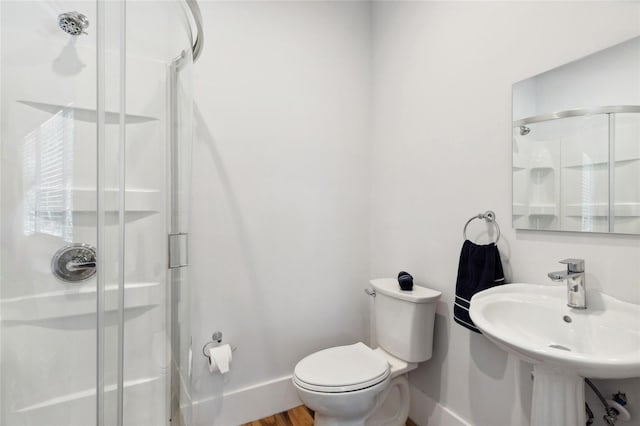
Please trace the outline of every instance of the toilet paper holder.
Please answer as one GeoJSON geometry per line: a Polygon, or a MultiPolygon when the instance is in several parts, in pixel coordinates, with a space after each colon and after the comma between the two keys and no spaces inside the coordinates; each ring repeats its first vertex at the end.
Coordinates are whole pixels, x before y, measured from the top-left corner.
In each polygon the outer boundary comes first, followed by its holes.
{"type": "MultiPolygon", "coordinates": [[[[216,346],[222,343],[222,336],[223,336],[221,331],[217,331],[212,334],[211,341],[206,342],[203,347],[202,350],[203,355],[207,358],[209,358],[209,354],[207,352],[210,346],[214,345],[215,346],[216,346]]],[[[231,344],[231,348],[232,352],[236,351],[237,347],[231,344]]]]}

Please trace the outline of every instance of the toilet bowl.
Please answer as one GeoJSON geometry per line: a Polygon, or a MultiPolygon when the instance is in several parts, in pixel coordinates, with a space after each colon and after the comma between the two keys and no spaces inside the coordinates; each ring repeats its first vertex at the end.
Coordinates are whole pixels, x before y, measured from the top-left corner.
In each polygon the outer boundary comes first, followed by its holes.
{"type": "Polygon", "coordinates": [[[380,348],[372,349],[360,342],[350,345],[328,348],[307,356],[296,365],[293,376],[293,382],[301,401],[315,412],[314,426],[403,426],[407,420],[410,400],[407,372],[417,368],[417,363],[431,359],[436,305],[441,292],[416,285],[411,291],[400,290],[396,279],[377,279],[371,281],[373,290],[366,293],[374,297],[374,312],[376,327],[376,335],[380,348]]]}
{"type": "Polygon", "coordinates": [[[314,426],[399,426],[405,424],[409,410],[409,401],[407,372],[415,368],[417,364],[405,362],[396,358],[379,348],[374,350],[360,342],[352,345],[334,347],[317,352],[301,360],[296,367],[293,377],[293,381],[300,398],[305,405],[315,411],[314,426]],[[399,403],[389,409],[385,402],[392,391],[399,391],[399,403]]]}

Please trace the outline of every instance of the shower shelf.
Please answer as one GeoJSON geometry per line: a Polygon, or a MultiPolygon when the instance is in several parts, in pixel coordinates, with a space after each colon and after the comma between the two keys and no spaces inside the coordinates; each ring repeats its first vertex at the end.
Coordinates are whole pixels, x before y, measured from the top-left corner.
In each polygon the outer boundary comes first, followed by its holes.
{"type": "MultiPolygon", "coordinates": [[[[162,201],[160,191],[156,190],[135,189],[126,190],[125,201],[125,208],[126,212],[157,212],[162,210],[162,201]]],[[[72,210],[75,212],[96,212],[96,193],[95,189],[85,189],[77,188],[72,190],[73,194],[73,199],[72,210]]],[[[105,205],[108,212],[118,211],[118,205],[119,191],[115,189],[107,189],[105,192],[105,205]]]]}
{"type": "MultiPolygon", "coordinates": [[[[586,203],[584,204],[568,204],[565,208],[566,213],[565,216],[570,217],[582,217],[583,209],[586,209],[588,213],[587,215],[593,217],[608,217],[608,203],[586,203]]],[[[640,217],[640,203],[628,202],[630,203],[616,203],[614,206],[614,213],[615,217],[640,217]]]]}
{"type": "MultiPolygon", "coordinates": [[[[562,167],[569,169],[581,169],[585,168],[604,167],[608,167],[608,161],[600,161],[598,162],[593,162],[588,164],[584,164],[568,165],[562,167]]],[[[615,165],[624,165],[632,163],[640,160],[640,158],[630,158],[628,159],[615,160],[615,165]]]]}
{"type": "Polygon", "coordinates": [[[531,167],[530,170],[532,172],[537,172],[552,171],[556,169],[553,166],[543,165],[542,165],[540,166],[531,167]]]}
{"type": "MultiPolygon", "coordinates": [[[[95,282],[83,284],[75,288],[46,292],[18,297],[0,299],[0,310],[2,314],[2,321],[5,325],[37,323],[36,325],[41,327],[65,329],[71,327],[77,327],[84,322],[83,320],[69,321],[69,317],[76,317],[88,315],[95,316],[96,310],[96,287],[95,282]],[[66,321],[50,321],[64,319],[66,321]]],[[[125,283],[125,310],[148,309],[163,302],[164,298],[163,288],[159,282],[125,283]]],[[[107,312],[117,310],[118,287],[114,285],[107,285],[105,291],[105,307],[107,312]]]]}
{"type": "MultiPolygon", "coordinates": [[[[82,108],[70,105],[63,105],[46,103],[21,100],[17,100],[17,102],[39,110],[47,112],[51,114],[56,114],[64,110],[73,112],[73,117],[75,120],[93,123],[96,123],[96,109],[82,108]]],[[[158,118],[142,115],[126,114],[126,124],[136,124],[154,121],[158,121],[158,118]]],[[[105,114],[105,120],[106,124],[119,124],[120,118],[120,114],[116,112],[107,112],[105,114]]]]}
{"type": "MultiPolygon", "coordinates": [[[[45,408],[56,407],[65,408],[70,411],[72,404],[76,404],[75,408],[78,409],[77,405],[84,404],[90,404],[95,397],[96,392],[94,387],[75,392],[69,393],[16,409],[15,413],[24,413],[36,411],[45,408]]],[[[158,381],[162,376],[156,376],[154,377],[145,377],[124,381],[123,386],[126,389],[144,386],[149,386],[158,381]]],[[[105,393],[111,393],[117,390],[117,384],[107,384],[104,388],[105,393]]]]}
{"type": "Polygon", "coordinates": [[[528,214],[531,216],[557,216],[557,208],[555,204],[530,204],[529,207],[528,214]]]}

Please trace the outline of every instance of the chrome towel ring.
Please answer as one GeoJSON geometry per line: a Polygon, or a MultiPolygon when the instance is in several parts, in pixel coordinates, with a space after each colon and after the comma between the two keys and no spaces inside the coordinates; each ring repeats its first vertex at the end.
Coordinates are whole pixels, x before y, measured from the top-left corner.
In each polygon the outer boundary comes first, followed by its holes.
{"type": "Polygon", "coordinates": [[[496,238],[494,242],[496,245],[500,238],[500,229],[495,219],[495,213],[489,210],[484,213],[480,213],[477,215],[470,218],[465,224],[463,230],[463,236],[464,240],[467,240],[466,231],[469,224],[471,222],[475,219],[484,219],[488,222],[493,224],[497,232],[496,238]]]}

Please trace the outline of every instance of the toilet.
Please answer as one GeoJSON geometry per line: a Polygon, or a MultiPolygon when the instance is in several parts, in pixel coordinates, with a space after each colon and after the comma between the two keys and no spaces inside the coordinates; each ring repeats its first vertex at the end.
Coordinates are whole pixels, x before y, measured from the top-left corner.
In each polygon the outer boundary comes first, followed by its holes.
{"type": "Polygon", "coordinates": [[[304,358],[296,365],[293,376],[293,383],[302,402],[315,412],[314,426],[399,426],[405,424],[409,411],[409,389],[407,373],[416,368],[418,363],[431,359],[436,305],[441,292],[423,287],[414,286],[412,291],[402,291],[395,278],[370,280],[375,295],[373,305],[378,348],[373,349],[361,342],[349,345],[333,347],[316,352],[304,358]]]}

